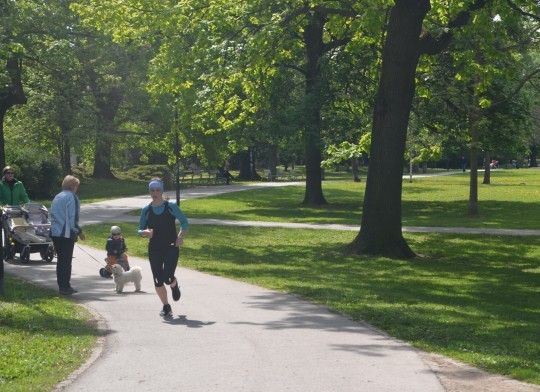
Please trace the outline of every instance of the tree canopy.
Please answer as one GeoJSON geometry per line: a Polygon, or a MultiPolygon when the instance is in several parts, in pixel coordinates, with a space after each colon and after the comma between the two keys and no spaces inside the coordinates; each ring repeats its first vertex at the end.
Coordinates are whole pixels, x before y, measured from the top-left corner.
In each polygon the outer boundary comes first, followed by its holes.
{"type": "Polygon", "coordinates": [[[4,141],[13,150],[19,141],[28,140],[56,159],[65,171],[70,171],[72,151],[98,177],[111,177],[113,165],[125,167],[145,162],[174,163],[176,142],[180,142],[182,163],[214,168],[235,153],[242,178],[255,179],[257,164],[271,168],[302,163],[306,166],[306,185],[303,202],[316,207],[327,202],[322,190],[322,164],[348,159],[357,164],[360,154],[369,154],[369,171],[360,233],[349,249],[354,252],[414,256],[401,236],[401,191],[404,159],[414,157],[425,162],[446,155],[448,160],[468,154],[471,167],[470,212],[478,211],[477,172],[478,160],[536,152],[535,114],[539,105],[535,84],[540,63],[537,53],[539,4],[532,0],[469,0],[453,2],[439,0],[291,1],[243,0],[232,2],[214,0],[179,2],[147,0],[52,0],[45,3],[29,0],[1,2],[0,55],[6,67],[1,70],[0,110],[1,117],[0,158],[4,157],[4,141]]]}

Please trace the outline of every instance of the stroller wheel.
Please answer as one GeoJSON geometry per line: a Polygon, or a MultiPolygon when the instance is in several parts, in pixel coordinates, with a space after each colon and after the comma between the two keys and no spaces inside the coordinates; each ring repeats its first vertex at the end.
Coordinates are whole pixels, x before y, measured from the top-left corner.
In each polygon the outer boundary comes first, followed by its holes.
{"type": "Polygon", "coordinates": [[[14,252],[12,247],[8,245],[4,247],[3,257],[5,261],[12,260],[14,257],[14,252]]]}
{"type": "Polygon", "coordinates": [[[52,262],[52,261],[54,257],[54,250],[52,246],[50,246],[45,250],[40,251],[41,259],[47,262],[52,262]]]}
{"type": "Polygon", "coordinates": [[[20,254],[20,261],[23,263],[29,263],[30,261],[30,248],[28,247],[24,247],[20,254]]]}

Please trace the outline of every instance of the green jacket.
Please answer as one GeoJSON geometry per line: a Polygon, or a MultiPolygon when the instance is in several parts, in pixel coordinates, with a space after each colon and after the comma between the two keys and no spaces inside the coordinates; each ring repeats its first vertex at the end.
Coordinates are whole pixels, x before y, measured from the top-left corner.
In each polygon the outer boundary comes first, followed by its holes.
{"type": "Polygon", "coordinates": [[[0,183],[0,204],[5,205],[20,205],[22,200],[23,203],[29,203],[30,201],[24,186],[22,182],[15,179],[12,189],[9,184],[4,177],[0,183]]]}

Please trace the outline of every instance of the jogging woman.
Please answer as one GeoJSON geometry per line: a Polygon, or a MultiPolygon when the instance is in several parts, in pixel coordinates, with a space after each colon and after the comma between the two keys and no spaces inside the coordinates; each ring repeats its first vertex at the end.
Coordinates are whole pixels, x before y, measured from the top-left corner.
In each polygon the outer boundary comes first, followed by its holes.
{"type": "Polygon", "coordinates": [[[179,282],[175,275],[179,257],[179,247],[184,244],[183,238],[188,228],[188,220],[176,204],[169,202],[163,198],[164,189],[163,182],[158,178],[153,178],[148,187],[153,202],[143,208],[141,212],[138,232],[141,237],[149,238],[148,253],[156,292],[163,305],[160,315],[166,317],[172,315],[172,310],[168,300],[168,295],[165,285],[170,285],[173,300],[178,301],[181,295],[179,282]],[[180,229],[176,230],[176,220],[180,221],[180,229]]]}

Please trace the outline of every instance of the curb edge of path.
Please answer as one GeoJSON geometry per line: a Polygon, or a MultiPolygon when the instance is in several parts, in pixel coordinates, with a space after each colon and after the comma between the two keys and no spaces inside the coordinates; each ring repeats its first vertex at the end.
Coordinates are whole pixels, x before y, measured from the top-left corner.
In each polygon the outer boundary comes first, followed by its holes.
{"type": "Polygon", "coordinates": [[[93,308],[76,300],[76,298],[71,298],[72,301],[88,310],[92,317],[91,322],[95,322],[97,327],[98,336],[96,341],[92,348],[92,352],[85,362],[71,373],[62,381],[53,388],[51,392],[59,392],[63,390],[76,380],[81,375],[95,363],[102,355],[106,347],[108,332],[108,327],[106,319],[98,312],[93,308]]]}

